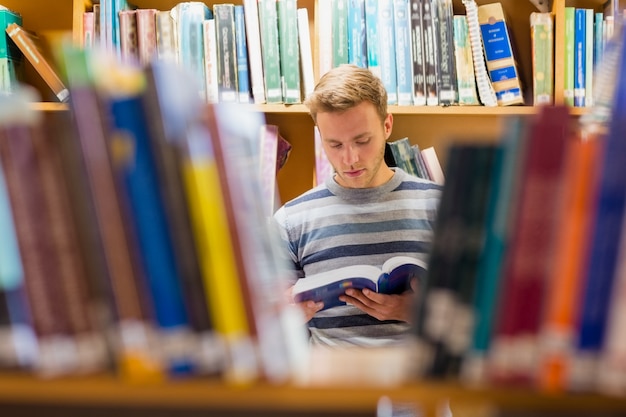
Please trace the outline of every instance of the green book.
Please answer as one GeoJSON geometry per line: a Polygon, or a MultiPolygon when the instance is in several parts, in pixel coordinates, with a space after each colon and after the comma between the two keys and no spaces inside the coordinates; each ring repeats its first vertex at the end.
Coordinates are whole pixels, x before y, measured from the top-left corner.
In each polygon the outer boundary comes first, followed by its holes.
{"type": "MultiPolygon", "coordinates": [[[[14,43],[10,41],[8,35],[4,32],[4,36],[0,36],[0,58],[9,58],[22,60],[22,54],[14,43]]],[[[22,26],[22,18],[20,14],[0,6],[0,26],[3,32],[10,24],[15,23],[22,26]]]]}
{"type": "Polygon", "coordinates": [[[282,79],[282,98],[285,104],[301,103],[300,74],[300,66],[297,19],[297,0],[278,0],[278,22],[280,54],[280,64],[282,79]]]}
{"type": "Polygon", "coordinates": [[[259,18],[261,39],[262,55],[266,93],[266,103],[271,104],[282,103],[283,99],[282,94],[279,43],[278,27],[277,0],[259,0],[259,18]]]}

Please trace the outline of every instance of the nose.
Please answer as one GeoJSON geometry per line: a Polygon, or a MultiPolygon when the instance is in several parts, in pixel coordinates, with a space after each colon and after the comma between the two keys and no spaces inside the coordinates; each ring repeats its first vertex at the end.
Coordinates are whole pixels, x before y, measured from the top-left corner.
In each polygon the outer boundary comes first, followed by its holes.
{"type": "Polygon", "coordinates": [[[358,151],[354,145],[344,146],[343,160],[344,164],[349,166],[353,165],[357,162],[358,162],[359,157],[358,156],[358,151]]]}

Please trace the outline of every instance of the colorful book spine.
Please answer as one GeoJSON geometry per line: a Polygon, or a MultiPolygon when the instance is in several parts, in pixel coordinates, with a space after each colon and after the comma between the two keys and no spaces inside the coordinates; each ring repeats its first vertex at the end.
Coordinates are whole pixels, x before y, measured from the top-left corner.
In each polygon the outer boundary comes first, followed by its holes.
{"type": "Polygon", "coordinates": [[[477,93],[473,59],[466,16],[461,15],[457,15],[453,17],[453,35],[454,43],[455,65],[457,71],[458,101],[460,105],[479,105],[477,93]]]}
{"type": "Polygon", "coordinates": [[[533,74],[533,101],[534,105],[552,104],[554,100],[554,89],[553,85],[554,71],[553,16],[549,13],[532,12],[530,16],[531,34],[531,46],[533,74]]]}
{"type": "Polygon", "coordinates": [[[172,17],[175,23],[177,60],[180,65],[188,70],[192,75],[198,88],[198,95],[206,101],[206,89],[204,57],[203,31],[202,22],[213,17],[213,13],[204,3],[198,2],[183,2],[176,5],[171,11],[172,17]]]}
{"type": "Polygon", "coordinates": [[[278,0],[278,20],[279,40],[282,93],[283,102],[287,104],[295,104],[301,102],[300,65],[300,57],[298,37],[297,6],[297,0],[278,0]]]}
{"type": "Polygon", "coordinates": [[[299,44],[303,92],[305,98],[314,91],[315,84],[313,57],[310,33],[308,13],[308,9],[304,8],[299,8],[297,11],[299,44]]]}
{"type": "Polygon", "coordinates": [[[348,9],[348,62],[363,68],[367,68],[367,53],[366,34],[365,11],[365,0],[349,0],[348,9]]]}
{"type": "Polygon", "coordinates": [[[377,21],[378,27],[378,37],[380,46],[379,51],[380,76],[387,93],[388,98],[387,103],[390,105],[398,105],[396,58],[395,39],[394,4],[392,0],[378,0],[378,17],[377,21]]]}
{"type": "Polygon", "coordinates": [[[564,101],[567,105],[574,106],[574,83],[575,71],[574,67],[575,55],[575,7],[565,7],[564,19],[565,27],[565,36],[564,40],[565,44],[564,59],[564,88],[563,92],[564,96],[564,101]]]}
{"type": "Polygon", "coordinates": [[[235,13],[233,4],[222,3],[213,5],[213,12],[215,24],[216,41],[217,49],[217,61],[218,97],[218,101],[225,102],[238,102],[238,74],[236,44],[235,25],[235,13]]]}
{"type": "Polygon", "coordinates": [[[437,39],[437,10],[435,0],[424,0],[422,4],[422,15],[425,58],[426,101],[427,106],[437,106],[439,102],[438,82],[439,50],[437,39]]]}
{"type": "Polygon", "coordinates": [[[349,0],[331,0],[331,15],[332,21],[331,25],[332,29],[332,49],[333,53],[332,62],[332,66],[336,67],[349,62],[348,53],[348,48],[349,44],[348,39],[348,12],[349,0]]]}
{"type": "Polygon", "coordinates": [[[249,57],[249,62],[250,80],[252,92],[252,97],[255,104],[262,104],[266,102],[264,73],[262,53],[260,28],[259,27],[259,12],[257,0],[243,0],[248,53],[249,57]]]}
{"type": "Polygon", "coordinates": [[[585,107],[586,89],[586,33],[586,14],[585,9],[579,8],[575,8],[575,15],[574,42],[574,107],[585,107]]]}
{"type": "Polygon", "coordinates": [[[393,0],[395,34],[394,35],[395,47],[396,69],[398,105],[413,105],[413,83],[412,70],[413,68],[411,56],[411,19],[409,5],[409,0],[393,0]]]}
{"type": "Polygon", "coordinates": [[[478,20],[482,35],[486,64],[497,99],[499,105],[503,106],[524,104],[524,100],[521,82],[509,33],[508,26],[501,3],[490,3],[478,6],[478,20]]]}
{"type": "Polygon", "coordinates": [[[136,10],[126,10],[120,12],[119,16],[120,26],[120,57],[123,62],[132,65],[138,63],[138,40],[137,31],[136,10]]]}
{"type": "Polygon", "coordinates": [[[379,77],[381,76],[380,61],[380,49],[378,17],[379,15],[379,5],[378,0],[365,0],[366,39],[367,51],[367,60],[370,71],[379,77]]]}
{"type": "Polygon", "coordinates": [[[594,78],[594,50],[594,13],[593,9],[585,9],[586,14],[585,27],[585,71],[586,75],[585,80],[585,106],[590,108],[593,104],[593,98],[594,94],[593,90],[594,78]]]}
{"type": "Polygon", "coordinates": [[[157,46],[156,39],[156,15],[158,11],[155,9],[144,9],[138,8],[136,11],[137,39],[138,55],[140,65],[145,66],[147,65],[155,58],[157,46]]]}
{"type": "Polygon", "coordinates": [[[452,0],[437,0],[437,11],[438,19],[437,36],[439,47],[439,69],[438,73],[439,97],[439,104],[445,106],[458,104],[457,70],[455,65],[453,23],[453,17],[452,0]]]}
{"type": "Polygon", "coordinates": [[[246,31],[244,6],[240,5],[235,5],[235,25],[236,47],[236,52],[237,70],[238,74],[237,78],[238,84],[238,101],[242,103],[251,103],[250,74],[250,67],[248,59],[247,34],[246,31]]]}
{"type": "Polygon", "coordinates": [[[280,52],[278,27],[277,0],[259,0],[259,17],[263,63],[265,82],[266,102],[270,104],[283,103],[280,61],[280,52]]]}
{"type": "Polygon", "coordinates": [[[478,7],[475,0],[463,0],[463,4],[466,10],[466,14],[468,23],[468,30],[469,34],[477,86],[480,101],[483,105],[492,107],[498,105],[496,96],[486,68],[484,50],[482,44],[482,38],[480,30],[480,25],[478,17],[478,7]]]}
{"type": "Polygon", "coordinates": [[[426,92],[425,69],[425,54],[424,35],[422,19],[422,9],[421,0],[410,0],[411,36],[411,51],[413,83],[413,105],[420,106],[426,105],[426,92]]]}
{"type": "Polygon", "coordinates": [[[204,42],[204,60],[206,83],[206,101],[209,103],[215,103],[219,101],[218,69],[217,46],[215,23],[215,19],[208,19],[202,22],[204,42]]]}
{"type": "Polygon", "coordinates": [[[333,67],[333,49],[332,33],[333,29],[332,24],[332,0],[317,0],[317,5],[315,8],[315,43],[317,51],[317,65],[316,69],[317,74],[320,78],[333,67]]]}
{"type": "Polygon", "coordinates": [[[156,41],[157,55],[160,60],[169,60],[176,62],[178,58],[176,50],[176,46],[174,21],[170,11],[158,11],[155,17],[156,33],[156,41]]]}

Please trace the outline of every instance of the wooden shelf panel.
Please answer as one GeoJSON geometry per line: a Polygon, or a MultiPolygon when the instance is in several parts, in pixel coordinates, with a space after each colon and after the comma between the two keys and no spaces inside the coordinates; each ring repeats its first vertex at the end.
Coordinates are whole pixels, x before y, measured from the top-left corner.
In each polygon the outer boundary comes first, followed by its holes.
{"type": "Polygon", "coordinates": [[[80,406],[99,406],[166,407],[175,409],[272,410],[284,412],[338,412],[365,413],[374,411],[381,396],[387,396],[394,401],[416,403],[428,411],[443,401],[449,400],[453,411],[490,405],[510,410],[533,410],[539,412],[561,411],[626,414],[626,399],[606,397],[595,394],[545,394],[523,389],[471,389],[450,383],[417,382],[397,387],[349,386],[322,386],[309,387],[288,385],[280,386],[261,384],[240,387],[227,385],[218,380],[201,379],[169,382],[161,385],[138,385],[122,383],[111,376],[43,380],[26,375],[0,375],[0,403],[57,404],[80,406]]]}

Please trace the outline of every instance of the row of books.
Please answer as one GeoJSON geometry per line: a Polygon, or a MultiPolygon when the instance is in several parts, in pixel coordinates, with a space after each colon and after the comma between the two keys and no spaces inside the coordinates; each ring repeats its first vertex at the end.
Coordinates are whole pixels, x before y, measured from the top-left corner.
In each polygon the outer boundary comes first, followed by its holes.
{"type": "Polygon", "coordinates": [[[112,370],[132,381],[152,381],[174,376],[208,374],[221,375],[228,381],[247,382],[262,376],[273,383],[291,379],[297,367],[307,363],[307,336],[299,310],[286,304],[282,294],[292,274],[276,251],[280,248],[266,219],[272,209],[262,204],[261,171],[275,181],[276,171],[284,161],[288,146],[280,144],[277,131],[266,125],[262,113],[242,110],[238,104],[206,104],[201,101],[176,64],[155,61],[144,70],[100,60],[86,50],[65,46],[62,54],[71,97],[69,112],[34,112],[30,106],[34,93],[28,88],[0,99],[0,344],[0,367],[21,367],[49,377],[112,370]]]}
{"type": "Polygon", "coordinates": [[[440,378],[459,378],[474,383],[531,387],[553,392],[572,391],[597,391],[623,396],[626,392],[626,371],[623,360],[626,353],[624,311],[626,228],[626,175],[623,162],[626,157],[626,78],[623,70],[626,65],[626,32],[622,31],[606,62],[613,62],[602,87],[611,94],[602,105],[609,109],[609,119],[594,117],[572,129],[568,106],[544,106],[529,120],[514,116],[507,124],[507,132],[497,144],[453,144],[449,150],[446,168],[446,177],[429,265],[427,283],[416,309],[417,365],[419,375],[440,378]]]}
{"type": "Polygon", "coordinates": [[[399,167],[409,174],[444,185],[444,175],[436,151],[433,146],[421,150],[419,145],[410,143],[409,138],[403,138],[388,142],[388,151],[386,150],[385,158],[389,166],[395,166],[399,167]]]}
{"type": "Polygon", "coordinates": [[[521,86],[501,3],[478,5],[472,0],[463,1],[468,15],[454,15],[452,0],[323,0],[318,3],[316,19],[318,28],[319,72],[321,76],[330,68],[347,63],[367,67],[381,77],[388,92],[389,105],[502,105],[523,104],[521,86]]]}
{"type": "Polygon", "coordinates": [[[112,16],[104,11],[104,2],[93,5],[93,10],[83,13],[83,46],[105,49],[123,60],[145,65],[154,59],[174,60],[190,72],[198,87],[199,95],[209,102],[301,103],[303,95],[313,89],[313,72],[308,13],[307,8],[298,8],[297,0],[246,0],[241,5],[227,4],[215,4],[210,8],[202,2],[181,2],[170,10],[132,9],[125,3],[111,18],[118,23],[112,27],[113,34],[104,29],[105,20],[112,16]]]}

